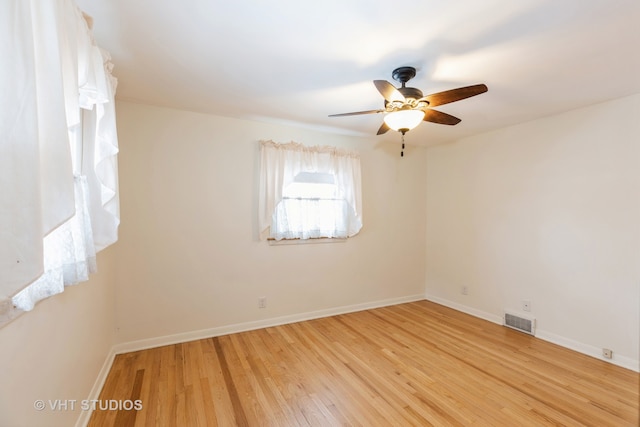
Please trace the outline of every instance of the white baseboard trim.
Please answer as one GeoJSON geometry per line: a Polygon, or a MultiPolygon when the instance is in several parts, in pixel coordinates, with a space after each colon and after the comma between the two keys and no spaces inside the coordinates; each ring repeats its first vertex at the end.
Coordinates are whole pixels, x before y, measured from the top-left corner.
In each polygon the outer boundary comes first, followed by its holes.
{"type": "Polygon", "coordinates": [[[387,306],[417,301],[426,299],[423,294],[408,296],[326,309],[254,321],[176,334],[116,344],[112,349],[114,355],[185,342],[242,332],[258,329],[303,321],[387,306]]]}
{"type": "Polygon", "coordinates": [[[614,352],[612,360],[602,357],[602,349],[597,347],[578,342],[546,331],[538,329],[536,333],[536,337],[541,339],[575,351],[601,360],[636,372],[640,372],[640,361],[619,355],[614,352]]]}
{"type": "MultiPolygon", "coordinates": [[[[87,399],[90,400],[96,400],[98,399],[103,387],[114,361],[116,353],[112,347],[103,364],[87,399]]],[[[77,427],[85,427],[87,426],[93,411],[91,410],[84,411],[81,411],[75,425],[77,427]]]]}
{"type": "MultiPolygon", "coordinates": [[[[640,372],[640,361],[620,355],[614,354],[612,359],[607,359],[602,356],[602,350],[593,346],[581,343],[537,328],[535,337],[569,349],[598,359],[636,372],[640,372]]],[[[502,316],[489,313],[445,299],[431,295],[425,294],[425,299],[479,318],[501,325],[503,322],[502,316]]]]}
{"type": "Polygon", "coordinates": [[[430,295],[425,295],[425,299],[436,303],[479,318],[501,325],[503,322],[502,316],[498,316],[491,313],[486,312],[461,304],[448,300],[438,297],[430,295]]]}

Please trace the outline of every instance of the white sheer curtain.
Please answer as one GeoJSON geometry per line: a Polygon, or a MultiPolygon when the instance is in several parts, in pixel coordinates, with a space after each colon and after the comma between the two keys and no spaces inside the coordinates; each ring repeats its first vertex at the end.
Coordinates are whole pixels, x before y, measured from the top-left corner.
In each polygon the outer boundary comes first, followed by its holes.
{"type": "Polygon", "coordinates": [[[72,0],[3,0],[0,4],[0,55],[3,59],[0,69],[0,204],[0,324],[31,308],[40,299],[63,290],[63,286],[86,279],[95,268],[95,252],[116,241],[119,221],[116,154],[118,150],[115,128],[114,100],[115,80],[111,76],[110,58],[97,47],[91,33],[90,23],[72,0]]]}
{"type": "Polygon", "coordinates": [[[295,142],[280,144],[270,141],[260,141],[261,158],[259,192],[259,227],[261,239],[272,238],[277,240],[285,238],[342,237],[350,237],[358,233],[362,226],[361,175],[359,154],[354,151],[325,146],[308,147],[295,142]],[[285,197],[287,189],[304,173],[313,173],[333,176],[336,189],[335,197],[327,198],[315,198],[285,197]]]}
{"type": "Polygon", "coordinates": [[[47,297],[63,292],[65,286],[72,285],[88,280],[89,274],[96,271],[96,254],[88,206],[88,186],[86,177],[78,176],[74,179],[75,193],[75,207],[76,211],[73,217],[54,230],[43,239],[44,253],[44,274],[16,295],[13,299],[14,306],[19,310],[26,311],[32,310],[36,302],[47,297]]]}
{"type": "Polygon", "coordinates": [[[270,237],[276,240],[287,239],[334,238],[344,238],[354,235],[359,228],[354,211],[346,200],[342,199],[329,200],[325,199],[307,199],[285,198],[277,204],[272,220],[270,237]]]}

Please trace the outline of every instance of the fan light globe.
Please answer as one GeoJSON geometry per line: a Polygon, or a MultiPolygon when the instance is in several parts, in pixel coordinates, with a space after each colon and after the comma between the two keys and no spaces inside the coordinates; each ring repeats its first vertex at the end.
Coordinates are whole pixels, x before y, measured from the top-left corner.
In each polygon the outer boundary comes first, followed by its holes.
{"type": "Polygon", "coordinates": [[[402,110],[389,113],[383,119],[387,126],[395,131],[406,132],[411,130],[417,126],[423,121],[425,114],[423,110],[402,110]]]}

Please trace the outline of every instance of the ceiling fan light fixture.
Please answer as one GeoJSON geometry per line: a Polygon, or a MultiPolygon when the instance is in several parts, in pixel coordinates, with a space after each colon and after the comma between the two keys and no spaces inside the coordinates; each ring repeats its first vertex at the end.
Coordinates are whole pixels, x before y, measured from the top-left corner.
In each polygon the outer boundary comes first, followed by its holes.
{"type": "Polygon", "coordinates": [[[402,110],[389,113],[383,119],[387,126],[395,131],[406,132],[411,130],[419,125],[423,120],[425,116],[425,112],[417,109],[413,110],[402,110]]]}
{"type": "Polygon", "coordinates": [[[416,127],[423,121],[452,126],[457,124],[462,120],[449,114],[431,108],[465,99],[487,92],[488,88],[485,84],[477,84],[444,91],[423,96],[423,92],[419,89],[405,86],[416,74],[416,69],[412,67],[399,67],[393,71],[392,76],[396,81],[400,82],[402,86],[398,88],[385,80],[373,80],[374,85],[384,99],[384,108],[380,109],[328,115],[330,117],[385,113],[384,121],[377,131],[377,135],[381,135],[392,129],[404,134],[416,127]]]}

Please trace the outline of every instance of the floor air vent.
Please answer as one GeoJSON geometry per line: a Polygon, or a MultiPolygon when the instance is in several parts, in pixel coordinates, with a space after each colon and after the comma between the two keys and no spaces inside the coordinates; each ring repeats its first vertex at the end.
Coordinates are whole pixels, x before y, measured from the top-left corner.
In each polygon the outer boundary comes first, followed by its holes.
{"type": "Polygon", "coordinates": [[[511,328],[531,335],[535,335],[535,319],[525,317],[511,313],[505,311],[504,316],[504,325],[511,328]]]}

